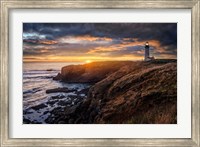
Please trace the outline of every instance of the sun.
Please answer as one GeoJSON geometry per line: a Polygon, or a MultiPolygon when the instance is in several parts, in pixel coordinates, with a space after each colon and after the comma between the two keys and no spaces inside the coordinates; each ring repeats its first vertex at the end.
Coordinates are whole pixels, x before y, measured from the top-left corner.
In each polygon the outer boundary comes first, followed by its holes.
{"type": "Polygon", "coordinates": [[[93,61],[89,60],[86,60],[85,63],[91,63],[93,61]]]}

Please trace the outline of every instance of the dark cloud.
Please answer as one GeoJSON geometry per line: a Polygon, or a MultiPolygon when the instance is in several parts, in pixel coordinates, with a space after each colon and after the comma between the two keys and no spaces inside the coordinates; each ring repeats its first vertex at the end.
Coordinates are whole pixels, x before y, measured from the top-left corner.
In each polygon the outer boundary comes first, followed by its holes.
{"type": "Polygon", "coordinates": [[[109,37],[117,39],[118,38],[137,38],[141,40],[148,40],[155,39],[160,41],[163,45],[176,44],[177,40],[177,24],[175,23],[24,23],[23,26],[23,32],[26,33],[36,33],[41,35],[45,35],[48,39],[54,39],[58,37],[68,36],[71,35],[75,36],[84,35],[89,35],[99,37],[109,37]]]}
{"type": "Polygon", "coordinates": [[[35,45],[53,45],[58,43],[58,42],[53,40],[39,39],[25,39],[23,40],[24,44],[35,45]]]}
{"type": "Polygon", "coordinates": [[[96,47],[98,47],[94,44],[83,45],[77,44],[72,44],[65,43],[61,44],[55,44],[51,46],[47,46],[46,44],[34,46],[31,44],[24,44],[23,48],[24,48],[23,54],[26,56],[35,55],[53,55],[66,56],[71,55],[69,56],[76,55],[84,55],[90,50],[96,47]]]}
{"type": "Polygon", "coordinates": [[[134,55],[138,55],[139,56],[144,54],[143,51],[143,47],[139,46],[135,46],[133,47],[127,47],[126,49],[122,50],[113,51],[112,54],[112,56],[118,56],[131,55],[131,54],[134,55]]]}
{"type": "MultiPolygon", "coordinates": [[[[155,50],[155,54],[160,55],[162,50],[162,54],[167,54],[176,56],[177,44],[177,23],[23,23],[23,33],[24,51],[24,55],[43,55],[56,54],[63,55],[69,54],[71,55],[76,53],[78,54],[82,54],[86,53],[90,50],[94,49],[98,47],[107,47],[114,44],[122,44],[138,42],[145,42],[151,40],[155,40],[159,42],[159,48],[163,48],[158,50],[158,46],[151,46],[151,50],[155,50]],[[80,42],[76,43],[72,42],[59,42],[61,38],[70,37],[70,36],[75,37],[84,36],[101,37],[95,41],[91,41],[84,44],[80,42]],[[112,41],[106,44],[97,44],[104,38],[111,38],[112,41]]],[[[144,48],[144,46],[140,45],[127,46],[122,50],[116,50],[112,52],[112,55],[130,54],[134,53],[139,55],[144,48]]]]}

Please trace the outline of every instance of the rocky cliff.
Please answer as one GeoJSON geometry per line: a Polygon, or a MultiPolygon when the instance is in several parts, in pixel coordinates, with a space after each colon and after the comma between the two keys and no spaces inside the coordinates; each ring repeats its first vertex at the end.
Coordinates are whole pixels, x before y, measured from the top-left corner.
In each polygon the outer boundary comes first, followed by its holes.
{"type": "Polygon", "coordinates": [[[103,79],[108,76],[112,73],[118,70],[123,66],[133,63],[129,61],[123,61],[125,62],[116,61],[112,62],[106,61],[108,62],[96,62],[80,65],[72,65],[66,66],[61,69],[61,73],[57,73],[59,74],[55,77],[54,76],[54,80],[58,80],[66,82],[77,83],[95,83],[103,79]]]}
{"type": "Polygon", "coordinates": [[[63,112],[55,111],[53,115],[57,115],[56,119],[48,121],[51,123],[60,123],[58,122],[67,123],[110,123],[114,124],[123,123],[146,124],[160,124],[177,123],[177,65],[176,60],[156,60],[152,61],[146,62],[141,61],[135,62],[125,62],[119,63],[106,62],[98,64],[93,62],[94,66],[89,64],[70,67],[64,67],[61,72],[63,81],[89,82],[96,82],[89,90],[87,97],[87,99],[73,107],[66,107],[63,112]],[[75,75],[80,77],[76,79],[75,75]],[[67,69],[73,69],[70,71],[67,69]]]}

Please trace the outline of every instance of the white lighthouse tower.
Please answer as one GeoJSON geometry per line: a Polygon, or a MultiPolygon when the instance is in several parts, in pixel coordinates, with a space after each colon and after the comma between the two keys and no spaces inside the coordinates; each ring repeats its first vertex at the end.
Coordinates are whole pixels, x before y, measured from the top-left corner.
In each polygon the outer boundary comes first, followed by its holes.
{"type": "Polygon", "coordinates": [[[149,61],[149,56],[150,58],[149,53],[149,43],[147,41],[145,44],[145,54],[144,59],[145,61],[149,61]]]}
{"type": "Polygon", "coordinates": [[[145,44],[145,49],[144,60],[147,61],[154,60],[156,58],[152,57],[154,56],[150,57],[150,52],[149,47],[150,49],[149,44],[147,41],[145,44]]]}

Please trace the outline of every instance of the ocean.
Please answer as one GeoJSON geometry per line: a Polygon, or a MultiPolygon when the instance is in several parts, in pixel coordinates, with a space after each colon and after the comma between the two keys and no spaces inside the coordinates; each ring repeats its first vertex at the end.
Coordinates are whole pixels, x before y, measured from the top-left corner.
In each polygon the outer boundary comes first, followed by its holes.
{"type": "MultiPolygon", "coordinates": [[[[23,122],[26,123],[41,123],[45,124],[46,122],[45,120],[50,116],[50,112],[55,109],[63,107],[63,110],[67,101],[69,106],[73,105],[76,100],[77,102],[76,98],[72,100],[70,97],[75,96],[77,95],[77,93],[75,92],[80,91],[90,87],[91,86],[90,84],[76,83],[66,83],[58,81],[53,80],[52,78],[58,74],[63,66],[74,64],[78,64],[76,63],[23,63],[23,122]],[[46,90],[50,89],[54,89],[57,88],[62,88],[75,89],[77,91],[68,93],[60,92],[46,94],[46,90]]],[[[87,96],[83,93],[79,93],[79,96],[85,97],[87,96]]]]}

